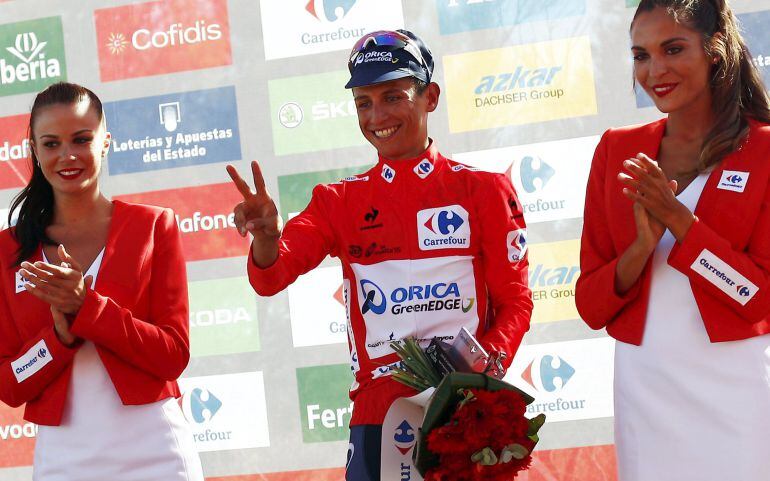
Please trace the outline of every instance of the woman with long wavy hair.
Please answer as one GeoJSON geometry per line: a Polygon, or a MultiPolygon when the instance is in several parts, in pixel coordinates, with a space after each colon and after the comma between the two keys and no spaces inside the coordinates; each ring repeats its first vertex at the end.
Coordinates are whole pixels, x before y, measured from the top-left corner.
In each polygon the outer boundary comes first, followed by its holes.
{"type": "Polygon", "coordinates": [[[770,430],[770,207],[770,113],[768,95],[741,36],[734,14],[725,0],[641,0],[630,27],[635,80],[667,117],[655,123],[607,130],[596,150],[588,183],[581,251],[581,273],[575,299],[581,316],[593,329],[604,328],[615,340],[615,439],[620,481],[761,481],[770,477],[770,458],[767,454],[767,434],[770,430]]]}
{"type": "Polygon", "coordinates": [[[15,199],[11,211],[19,211],[16,225],[0,233],[0,400],[12,406],[25,405],[25,419],[39,425],[33,467],[34,481],[204,480],[190,429],[175,398],[180,395],[176,380],[189,361],[188,312],[185,266],[174,214],[167,209],[109,201],[100,190],[98,178],[109,144],[102,104],[92,91],[71,83],[57,83],[38,94],[32,107],[29,130],[32,170],[30,182],[15,199]]]}

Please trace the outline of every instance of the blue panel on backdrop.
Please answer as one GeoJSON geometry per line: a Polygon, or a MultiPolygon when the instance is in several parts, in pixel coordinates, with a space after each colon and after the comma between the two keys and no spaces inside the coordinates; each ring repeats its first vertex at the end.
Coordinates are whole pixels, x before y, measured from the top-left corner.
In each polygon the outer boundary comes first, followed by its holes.
{"type": "Polygon", "coordinates": [[[549,20],[581,15],[586,11],[586,0],[436,0],[441,34],[444,35],[473,30],[511,26],[529,22],[549,20]]]}
{"type": "Polygon", "coordinates": [[[110,175],[180,167],[210,163],[241,160],[241,153],[235,90],[233,86],[220,88],[140,98],[106,103],[104,107],[109,131],[113,135],[108,161],[110,175]]]}
{"type": "Polygon", "coordinates": [[[653,107],[654,103],[647,93],[646,93],[642,87],[637,84],[634,87],[637,108],[653,107]]]}
{"type": "Polygon", "coordinates": [[[770,86],[770,36],[767,29],[770,24],[770,11],[761,11],[737,15],[742,28],[744,37],[752,57],[753,62],[762,75],[766,87],[770,86]]]}

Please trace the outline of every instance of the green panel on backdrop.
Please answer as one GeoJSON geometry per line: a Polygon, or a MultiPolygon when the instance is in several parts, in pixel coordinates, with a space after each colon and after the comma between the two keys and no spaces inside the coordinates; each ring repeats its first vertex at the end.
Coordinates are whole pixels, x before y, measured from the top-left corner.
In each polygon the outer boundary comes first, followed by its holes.
{"type": "Polygon", "coordinates": [[[626,0],[626,7],[636,7],[639,5],[640,1],[641,0],[626,0]]]}
{"type": "Polygon", "coordinates": [[[284,220],[288,220],[291,214],[297,213],[303,210],[309,203],[312,193],[313,188],[319,184],[326,184],[338,181],[346,177],[364,172],[370,168],[370,166],[359,166],[334,169],[281,176],[278,177],[280,212],[284,220]]]}
{"type": "Polygon", "coordinates": [[[191,356],[197,357],[259,351],[260,347],[259,327],[257,317],[256,297],[246,277],[239,277],[189,282],[191,356]]]}
{"type": "Polygon", "coordinates": [[[359,130],[356,111],[351,91],[343,87],[350,77],[347,70],[326,73],[272,80],[268,82],[271,120],[275,154],[284,155],[340,148],[365,144],[366,140],[359,130]]]}
{"type": "Polygon", "coordinates": [[[66,67],[61,16],[0,25],[0,96],[5,96],[39,91],[56,82],[66,80],[66,67]]]}
{"type": "Polygon", "coordinates": [[[348,391],[353,379],[351,373],[350,366],[345,364],[300,368],[296,369],[301,416],[303,443],[327,442],[345,440],[349,438],[348,426],[352,412],[352,403],[348,396],[348,391]]]}

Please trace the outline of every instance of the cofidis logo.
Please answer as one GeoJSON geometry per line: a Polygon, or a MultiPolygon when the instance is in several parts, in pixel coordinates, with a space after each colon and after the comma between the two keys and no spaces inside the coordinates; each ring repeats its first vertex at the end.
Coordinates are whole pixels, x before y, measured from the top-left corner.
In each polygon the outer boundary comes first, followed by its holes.
{"type": "Polygon", "coordinates": [[[401,0],[260,0],[265,50],[267,60],[341,50],[350,49],[359,37],[368,32],[385,29],[390,30],[403,28],[404,23],[401,0]]]}
{"type": "Polygon", "coordinates": [[[228,65],[232,64],[227,6],[226,0],[166,0],[96,10],[94,14],[96,27],[101,80],[108,81],[228,65]]]}
{"type": "Polygon", "coordinates": [[[26,135],[29,122],[29,114],[28,114],[0,118],[0,190],[25,186],[30,175],[28,161],[30,154],[29,142],[26,135]]]}
{"type": "Polygon", "coordinates": [[[124,201],[168,207],[174,210],[182,238],[182,247],[187,261],[192,261],[248,255],[249,240],[241,237],[236,231],[232,208],[243,199],[231,183],[221,183],[202,186],[156,191],[118,196],[116,198],[124,201]]]}
{"type": "Polygon", "coordinates": [[[237,108],[234,87],[223,87],[214,89],[172,94],[113,102],[105,104],[105,115],[113,138],[108,159],[109,173],[113,175],[218,162],[240,160],[241,155],[237,108]]]}
{"type": "Polygon", "coordinates": [[[192,430],[197,450],[202,452],[265,447],[270,446],[263,376],[262,372],[249,372],[244,373],[186,378],[179,379],[180,388],[183,394],[180,403],[183,412],[192,430]]]}
{"type": "Polygon", "coordinates": [[[530,22],[552,20],[584,14],[586,9],[585,0],[553,0],[546,2],[539,0],[436,0],[441,34],[444,35],[480,29],[507,27],[530,22]]]}
{"type": "Polygon", "coordinates": [[[66,80],[66,69],[61,18],[56,17],[0,25],[0,96],[4,96],[43,90],[47,86],[53,83],[66,80]]]}
{"type": "Polygon", "coordinates": [[[445,56],[444,63],[448,100],[450,129],[453,133],[597,114],[597,107],[590,42],[588,36],[551,41],[455,55],[445,56]]]}

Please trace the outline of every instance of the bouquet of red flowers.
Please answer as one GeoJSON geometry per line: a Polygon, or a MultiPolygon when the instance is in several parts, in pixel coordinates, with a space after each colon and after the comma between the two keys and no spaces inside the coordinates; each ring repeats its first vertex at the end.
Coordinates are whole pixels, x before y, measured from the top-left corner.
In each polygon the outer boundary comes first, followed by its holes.
{"type": "Polygon", "coordinates": [[[427,356],[415,339],[408,339],[401,343],[391,344],[403,361],[393,374],[394,379],[419,390],[431,387],[436,388],[426,407],[422,426],[418,431],[418,440],[413,456],[414,465],[426,481],[510,481],[520,472],[527,469],[531,462],[531,453],[539,439],[537,433],[546,420],[543,414],[531,419],[524,417],[526,408],[534,399],[516,387],[482,373],[446,372],[438,369],[434,358],[427,356]]]}

